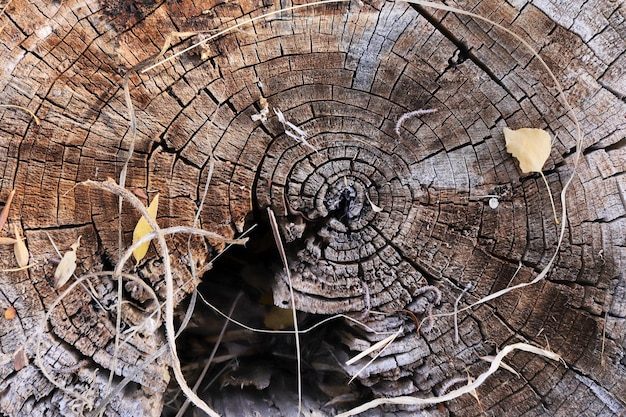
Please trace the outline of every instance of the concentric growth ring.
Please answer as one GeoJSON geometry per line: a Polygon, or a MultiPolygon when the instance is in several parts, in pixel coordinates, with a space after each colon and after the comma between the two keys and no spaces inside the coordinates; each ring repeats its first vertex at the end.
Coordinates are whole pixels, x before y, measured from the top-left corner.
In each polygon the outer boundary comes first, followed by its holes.
{"type": "MultiPolygon", "coordinates": [[[[421,274],[406,261],[393,243],[403,228],[410,226],[413,202],[419,198],[407,159],[415,159],[410,154],[397,155],[398,139],[362,120],[329,115],[322,115],[299,126],[308,134],[309,147],[294,140],[287,135],[281,135],[272,142],[261,166],[257,188],[257,200],[260,206],[271,206],[278,218],[291,256],[292,277],[298,309],[313,312],[334,313],[350,311],[362,311],[370,307],[393,310],[403,307],[423,281],[421,274]]],[[[286,276],[280,275],[276,281],[275,296],[278,301],[288,305],[289,301],[286,276]]]]}

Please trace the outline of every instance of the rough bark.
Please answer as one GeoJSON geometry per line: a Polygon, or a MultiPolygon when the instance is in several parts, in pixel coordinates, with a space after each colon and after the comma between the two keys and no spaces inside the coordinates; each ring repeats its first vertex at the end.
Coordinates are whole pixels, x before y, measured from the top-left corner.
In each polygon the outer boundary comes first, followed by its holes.
{"type": "MultiPolygon", "coordinates": [[[[344,360],[381,339],[347,323],[337,324],[310,339],[312,378],[304,405],[328,415],[364,400],[357,396],[437,395],[452,378],[477,375],[489,366],[480,358],[519,340],[548,347],[563,357],[567,367],[523,352],[506,359],[519,375],[501,369],[478,390],[479,404],[471,395],[422,411],[427,415],[570,416],[613,416],[626,411],[626,270],[625,7],[619,1],[467,1],[455,4],[511,28],[537,49],[563,86],[581,124],[584,140],[580,165],[575,173],[575,126],[547,73],[519,42],[482,21],[397,2],[343,3],[313,7],[271,16],[210,41],[146,73],[130,74],[130,95],[137,115],[137,136],[126,179],[127,189],[160,191],[160,227],[192,224],[213,161],[214,171],[200,218],[202,228],[233,237],[254,223],[267,223],[265,209],[270,206],[278,217],[292,273],[297,308],[309,316],[346,313],[380,330],[405,329],[399,340],[366,370],[352,392],[339,387],[357,368],[342,366],[344,360]],[[465,287],[460,307],[508,286],[532,280],[552,258],[559,233],[541,177],[523,174],[505,149],[502,127],[544,127],[556,136],[544,173],[555,196],[573,174],[567,197],[569,215],[564,243],[546,279],[458,315],[459,341],[455,341],[453,317],[437,317],[417,330],[406,308],[422,320],[431,314],[450,312],[465,287]],[[407,119],[399,128],[396,123],[406,112],[432,108],[438,111],[407,119]],[[499,195],[499,207],[491,208],[485,195],[499,195]],[[308,137],[278,119],[274,108],[308,137]],[[268,120],[253,120],[266,104],[268,120]]],[[[62,290],[50,287],[57,255],[48,234],[62,253],[81,235],[77,275],[111,270],[129,243],[139,213],[125,203],[119,220],[117,196],[76,184],[86,180],[118,179],[130,146],[129,117],[122,88],[123,77],[132,67],[157,54],[171,31],[213,31],[278,8],[269,2],[38,1],[12,0],[0,20],[0,103],[23,106],[38,114],[41,126],[19,108],[0,108],[0,202],[16,189],[3,237],[16,225],[25,236],[34,266],[26,270],[0,273],[0,308],[15,307],[17,318],[0,320],[0,413],[13,416],[85,414],[103,399],[110,369],[115,368],[114,387],[126,376],[132,380],[107,406],[106,415],[160,415],[170,377],[168,354],[146,364],[146,358],[166,342],[163,332],[143,329],[123,345],[114,363],[116,285],[108,276],[90,279],[93,290],[79,286],[54,309],[50,308],[62,290]],[[47,381],[36,363],[36,336],[50,311],[40,347],[45,366],[64,391],[47,381]],[[118,224],[123,225],[123,248],[118,245],[118,224]]],[[[293,383],[261,383],[281,374],[249,352],[268,349],[268,339],[229,331],[231,347],[244,340],[248,346],[239,371],[251,370],[253,377],[230,374],[232,380],[266,389],[212,391],[207,400],[226,415],[294,415],[293,383]]],[[[179,304],[195,285],[188,264],[186,235],[168,238],[179,304]]],[[[142,323],[149,308],[145,294],[127,280],[123,322],[126,328],[142,323]]],[[[228,294],[218,301],[226,311],[238,289],[218,263],[206,275],[208,293],[228,294]]],[[[153,248],[139,268],[126,267],[164,295],[162,264],[153,248]]],[[[276,305],[290,305],[287,278],[278,265],[268,275],[276,305]]],[[[194,238],[191,250],[202,267],[224,246],[194,238]]],[[[205,311],[195,329],[213,343],[222,323],[205,311]]],[[[261,325],[266,309],[251,296],[239,317],[261,325]]],[[[264,258],[274,250],[261,242],[239,257],[264,258]]],[[[17,267],[10,246],[1,246],[3,270],[17,267]]],[[[208,36],[204,34],[173,42],[176,51],[208,36]]]]}

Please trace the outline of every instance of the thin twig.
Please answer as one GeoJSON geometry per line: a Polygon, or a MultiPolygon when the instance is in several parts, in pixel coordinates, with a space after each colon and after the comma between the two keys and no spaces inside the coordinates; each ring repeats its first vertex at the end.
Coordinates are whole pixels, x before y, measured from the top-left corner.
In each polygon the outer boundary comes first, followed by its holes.
{"type": "Polygon", "coordinates": [[[498,297],[514,289],[537,283],[547,275],[558,255],[564,238],[567,221],[567,216],[566,193],[576,174],[582,153],[583,138],[579,120],[570,104],[560,83],[554,74],[546,63],[536,50],[526,41],[514,32],[491,20],[477,14],[460,9],[441,4],[420,0],[396,0],[410,3],[432,8],[451,12],[472,17],[497,27],[517,40],[536,58],[552,80],[556,88],[564,106],[574,122],[576,130],[576,151],[574,159],[573,170],[572,174],[566,182],[560,194],[560,198],[562,207],[560,226],[561,226],[556,248],[554,253],[546,266],[532,282],[502,290],[496,293],[490,299],[498,297]]]}
{"type": "Polygon", "coordinates": [[[437,109],[420,109],[405,113],[397,120],[394,131],[399,139],[401,139],[401,134],[400,129],[403,123],[407,120],[413,117],[417,117],[423,115],[433,113],[437,111],[437,109]]]}
{"type": "Polygon", "coordinates": [[[499,28],[519,41],[539,62],[546,71],[554,83],[564,106],[574,122],[576,130],[576,151],[574,161],[572,174],[568,179],[562,189],[560,195],[562,209],[561,213],[560,230],[555,250],[547,264],[532,281],[503,289],[493,294],[487,296],[466,308],[468,309],[499,297],[513,290],[521,288],[538,283],[548,274],[558,255],[564,239],[567,222],[567,214],[566,193],[576,174],[581,157],[583,141],[582,132],[579,121],[573,109],[570,104],[560,83],[543,59],[533,47],[521,37],[514,32],[491,20],[471,12],[456,8],[428,1],[416,0],[395,0],[402,1],[418,5],[465,15],[485,22],[499,28]]]}
{"type": "Polygon", "coordinates": [[[606,333],[607,324],[608,318],[608,311],[605,311],[605,316],[603,326],[602,334],[601,351],[601,367],[604,369],[606,365],[605,354],[604,356],[605,351],[606,333]]]}
{"type": "Polygon", "coordinates": [[[13,188],[8,197],[1,213],[0,214],[0,232],[1,232],[8,218],[9,212],[13,198],[15,193],[15,188],[14,190],[13,188]]]}
{"type": "Polygon", "coordinates": [[[403,331],[402,325],[397,331],[386,338],[380,341],[375,344],[354,357],[347,361],[346,360],[346,365],[351,365],[364,357],[377,350],[379,351],[362,367],[352,376],[348,382],[349,384],[378,358],[395,340],[403,331]]]}
{"type": "Polygon", "coordinates": [[[34,120],[37,125],[41,125],[40,119],[35,115],[35,113],[28,109],[22,106],[17,105],[5,104],[0,104],[0,108],[10,108],[22,110],[28,112],[34,120]]]}
{"type": "MultiPolygon", "coordinates": [[[[238,244],[236,243],[228,243],[227,241],[228,245],[226,247],[213,258],[211,259],[210,263],[213,264],[218,259],[226,252],[235,244],[238,244]]],[[[244,239],[248,240],[246,236],[254,230],[258,225],[256,223],[252,225],[247,229],[240,235],[239,239],[244,239]]]]}
{"type": "Polygon", "coordinates": [[[473,391],[485,382],[487,378],[495,372],[501,366],[501,362],[504,357],[515,350],[520,350],[543,356],[549,359],[557,361],[562,361],[561,357],[555,353],[524,343],[516,343],[505,347],[497,354],[488,370],[476,378],[472,383],[465,385],[446,394],[434,397],[422,398],[411,396],[401,396],[389,398],[378,398],[361,405],[336,416],[339,417],[347,417],[356,415],[378,406],[388,404],[419,406],[436,404],[454,399],[473,391]]]}
{"type": "MultiPolygon", "coordinates": [[[[184,37],[195,35],[200,32],[170,32],[167,36],[163,46],[158,54],[138,63],[129,70],[125,75],[123,81],[123,90],[125,103],[129,116],[130,143],[124,163],[120,174],[119,185],[123,188],[125,188],[126,177],[128,168],[134,149],[136,140],[137,128],[136,116],[133,104],[130,96],[129,81],[132,74],[137,73],[160,59],[170,47],[172,40],[175,36],[184,37]]],[[[122,245],[122,198],[118,198],[118,249],[120,255],[123,246],[122,245]]]]}
{"type": "Polygon", "coordinates": [[[540,174],[542,178],[547,189],[551,205],[553,211],[554,219],[556,224],[559,225],[560,223],[557,217],[556,210],[553,197],[552,198],[552,194],[550,190],[549,184],[543,172],[544,171],[539,171],[540,174]]]}
{"type": "MultiPolygon", "coordinates": [[[[225,318],[230,322],[240,327],[255,333],[270,334],[296,334],[295,330],[271,330],[252,327],[229,317],[223,312],[213,305],[201,294],[199,294],[202,301],[210,308],[218,314],[225,318]]],[[[298,331],[298,334],[305,334],[333,320],[342,319],[348,320],[369,332],[380,335],[386,335],[393,334],[393,332],[381,332],[374,329],[361,322],[358,320],[343,314],[338,314],[327,318],[315,324],[308,328],[298,331]]]]}
{"type": "Polygon", "coordinates": [[[274,238],[288,279],[289,285],[292,313],[294,326],[297,362],[297,376],[298,382],[297,386],[298,394],[298,417],[300,416],[302,408],[302,386],[301,363],[301,351],[296,308],[292,282],[291,274],[284,248],[280,235],[278,226],[275,215],[271,207],[267,207],[267,210],[274,238]]]}
{"type": "MultiPolygon", "coordinates": [[[[207,362],[196,382],[193,387],[193,391],[196,392],[204,379],[216,353],[219,346],[224,335],[229,322],[230,321],[226,320],[215,343],[207,362]]],[[[232,304],[228,314],[230,317],[234,312],[234,310],[241,297],[244,293],[239,292],[232,304]]],[[[181,407],[177,413],[175,417],[182,417],[184,413],[188,407],[190,403],[188,398],[181,407]]]]}
{"type": "Polygon", "coordinates": [[[291,11],[319,5],[346,2],[351,0],[324,0],[322,1],[312,2],[293,6],[266,13],[243,21],[227,28],[180,51],[168,57],[145,68],[140,72],[144,73],[173,59],[199,46],[209,42],[227,33],[235,30],[243,26],[254,22],[258,20],[262,20],[268,17],[287,11],[291,11]]]}
{"type": "MultiPolygon", "coordinates": [[[[191,389],[187,383],[182,372],[175,342],[174,315],[174,287],[169,250],[163,234],[156,220],[151,217],[146,208],[136,196],[129,191],[115,183],[111,178],[104,182],[99,182],[88,180],[83,184],[93,187],[108,191],[124,198],[144,216],[152,229],[156,234],[156,238],[160,249],[163,265],[166,288],[165,305],[165,331],[170,353],[173,373],[180,387],[186,396],[199,408],[212,417],[219,417],[219,415],[212,409],[194,392],[191,389]]],[[[117,263],[114,273],[119,276],[124,265],[123,261],[117,263]]]]}
{"type": "Polygon", "coordinates": [[[455,301],[454,306],[454,319],[455,339],[455,343],[459,343],[458,322],[458,305],[461,299],[466,292],[470,289],[471,289],[472,285],[471,283],[468,283],[464,288],[455,301]]]}
{"type": "Polygon", "coordinates": [[[513,281],[518,274],[521,269],[523,266],[523,265],[520,259],[517,269],[510,279],[508,285],[507,283],[507,287],[510,286],[513,281]]]}
{"type": "Polygon", "coordinates": [[[463,383],[467,383],[468,379],[468,377],[455,377],[445,382],[441,387],[439,392],[439,396],[443,395],[448,392],[451,387],[458,384],[463,383]]]}

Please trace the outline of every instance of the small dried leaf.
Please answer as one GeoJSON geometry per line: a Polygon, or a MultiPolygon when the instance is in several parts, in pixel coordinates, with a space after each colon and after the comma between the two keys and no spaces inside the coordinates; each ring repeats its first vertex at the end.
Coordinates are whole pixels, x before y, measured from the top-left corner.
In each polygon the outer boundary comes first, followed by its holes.
{"type": "Polygon", "coordinates": [[[556,225],[560,224],[557,217],[556,210],[549,185],[542,171],[543,166],[550,154],[552,145],[552,141],[548,132],[541,129],[531,128],[523,128],[516,130],[512,130],[505,127],[503,130],[506,144],[507,152],[511,153],[519,162],[521,171],[525,173],[535,172],[540,173],[548,191],[556,225]]]}
{"type": "Polygon", "coordinates": [[[11,306],[4,310],[4,318],[8,320],[13,320],[16,316],[16,311],[15,307],[11,306]]]}
{"type": "Polygon", "coordinates": [[[16,243],[15,241],[14,246],[14,251],[17,263],[20,267],[24,267],[28,265],[29,257],[29,253],[25,243],[21,236],[16,224],[14,224],[14,231],[16,243]]]}
{"type": "MultiPolygon", "coordinates": [[[[134,230],[133,235],[133,243],[137,242],[140,239],[153,231],[149,225],[146,219],[142,216],[139,220],[134,230]]],[[[133,256],[138,264],[145,256],[149,248],[150,242],[146,242],[138,247],[133,252],[133,256]]],[[[152,201],[147,209],[152,219],[155,219],[158,211],[159,194],[156,194],[152,201]]]]}
{"type": "Polygon", "coordinates": [[[79,236],[77,240],[71,245],[71,249],[65,253],[63,257],[56,268],[53,283],[54,288],[59,288],[66,284],[74,272],[76,268],[76,261],[77,257],[76,252],[77,248],[80,246],[80,242],[81,236],[79,236]]]}
{"type": "Polygon", "coordinates": [[[130,189],[135,195],[141,198],[148,199],[148,195],[146,191],[144,189],[140,188],[133,188],[131,189],[130,189]]]}
{"type": "Polygon", "coordinates": [[[264,325],[268,328],[274,330],[281,330],[293,327],[294,323],[293,318],[293,313],[291,309],[285,309],[274,306],[270,310],[264,317],[264,325]]]}
{"type": "Polygon", "coordinates": [[[541,172],[544,165],[551,152],[552,142],[549,133],[541,129],[531,128],[523,128],[516,130],[512,130],[505,127],[503,130],[505,138],[507,152],[513,155],[519,162],[522,173],[541,172]]]}
{"type": "Polygon", "coordinates": [[[14,367],[15,371],[18,371],[22,369],[28,365],[29,363],[28,357],[23,347],[20,347],[14,354],[14,367]]]}

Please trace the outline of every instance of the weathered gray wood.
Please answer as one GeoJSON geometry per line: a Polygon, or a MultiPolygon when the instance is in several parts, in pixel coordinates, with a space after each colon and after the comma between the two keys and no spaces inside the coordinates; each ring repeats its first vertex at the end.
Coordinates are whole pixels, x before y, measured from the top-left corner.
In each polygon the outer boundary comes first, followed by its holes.
{"type": "MultiPolygon", "coordinates": [[[[356,369],[339,363],[382,338],[343,322],[324,332],[323,361],[316,362],[305,405],[326,415],[358,403],[364,391],[376,396],[439,394],[449,380],[482,372],[489,366],[479,358],[519,339],[550,348],[562,356],[568,368],[521,352],[506,360],[521,376],[500,370],[478,390],[480,405],[470,395],[423,412],[429,414],[521,416],[620,415],[626,408],[626,284],[625,69],[624,5],[612,0],[587,2],[467,0],[455,4],[510,27],[539,51],[564,88],[584,131],[583,157],[575,174],[575,125],[558,97],[552,80],[519,42],[483,22],[401,2],[340,3],[274,15],[204,45],[143,74],[131,75],[130,91],[137,115],[137,138],[126,181],[127,188],[161,192],[160,226],[191,225],[206,181],[211,155],[216,166],[201,217],[202,227],[230,237],[240,233],[271,207],[278,217],[289,258],[298,310],[308,313],[347,313],[381,330],[405,329],[401,337],[362,375],[350,393],[339,388],[356,369]],[[502,127],[544,127],[557,137],[544,171],[555,196],[574,174],[567,198],[569,217],[564,244],[546,280],[458,315],[460,341],[456,344],[452,316],[439,317],[418,332],[406,308],[421,318],[451,311],[464,286],[472,284],[460,307],[515,283],[528,282],[550,261],[559,234],[541,177],[523,174],[505,149],[502,127]],[[292,139],[273,110],[307,133],[306,143],[292,139]],[[407,119],[396,134],[396,122],[405,113],[429,107],[438,111],[407,119]],[[325,408],[315,389],[348,399],[325,408]],[[270,112],[266,121],[253,121],[265,98],[270,112]],[[481,195],[501,196],[494,210],[481,195]]],[[[81,414],[101,401],[113,363],[116,287],[108,277],[93,279],[98,303],[81,286],[53,310],[41,345],[45,366],[70,393],[58,389],[45,379],[35,363],[35,336],[59,292],[49,285],[57,255],[45,233],[49,233],[62,253],[80,236],[78,275],[112,268],[119,258],[117,197],[74,184],[89,179],[118,178],[131,140],[121,84],[126,71],[158,52],[170,32],[220,29],[278,7],[260,2],[52,2],[13,0],[0,18],[0,103],[25,106],[41,119],[40,127],[21,110],[0,108],[0,202],[17,190],[2,237],[16,224],[24,233],[35,267],[21,272],[0,272],[0,308],[16,307],[17,319],[0,319],[0,412],[9,415],[81,414]],[[16,366],[14,354],[26,351],[27,366],[16,366]],[[70,392],[84,394],[91,403],[78,402],[70,392]]],[[[134,383],[108,405],[106,415],[160,415],[170,377],[167,354],[146,365],[143,361],[165,343],[162,332],[135,334],[119,353],[113,386],[128,375],[134,383]]],[[[224,414],[247,415],[265,398],[275,401],[260,413],[293,415],[294,397],[272,381],[267,391],[211,391],[204,396],[224,414]]],[[[179,302],[194,288],[188,265],[186,236],[169,237],[179,302]]],[[[137,273],[163,298],[162,265],[152,249],[137,273]]],[[[229,355],[241,344],[253,350],[269,349],[267,339],[230,329],[225,342],[229,355]]],[[[199,343],[207,357],[222,323],[212,313],[199,311],[194,320],[210,343],[199,343]]],[[[286,276],[276,268],[254,282],[273,283],[273,299],[280,306],[290,305],[286,276]]],[[[207,263],[222,246],[195,238],[191,248],[201,264],[207,263]]],[[[266,309],[250,298],[240,317],[260,327],[266,309]]],[[[122,222],[125,246],[129,244],[138,213],[124,204],[122,222]]],[[[128,307],[123,322],[135,326],[145,315],[141,308],[128,307]]],[[[1,246],[3,270],[16,267],[10,247],[1,246]]],[[[128,299],[140,305],[147,297],[127,285],[128,299]]],[[[259,243],[252,257],[267,257],[272,248],[259,243]]],[[[209,35],[174,42],[177,51],[209,35]]],[[[224,311],[238,289],[234,283],[223,298],[224,311]]],[[[257,266],[245,266],[249,283],[257,266]]],[[[208,273],[211,280],[235,278],[208,273]]]]}

